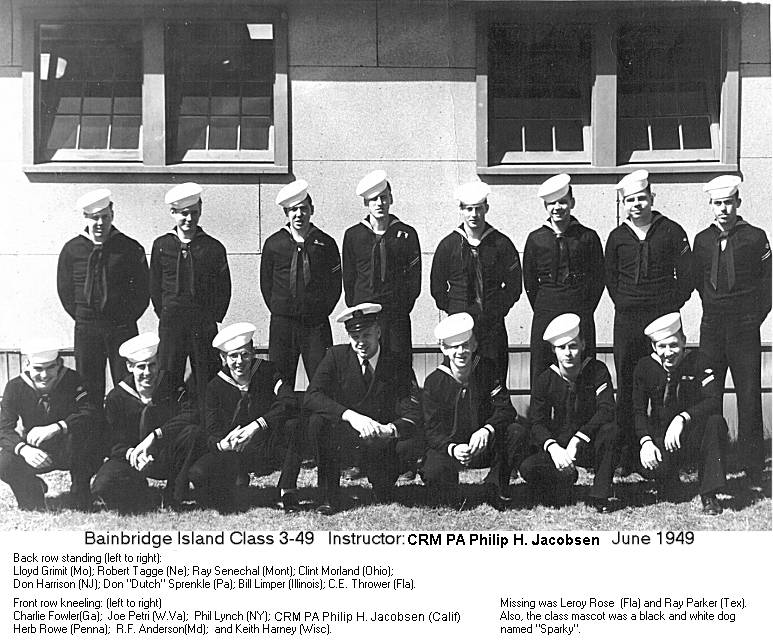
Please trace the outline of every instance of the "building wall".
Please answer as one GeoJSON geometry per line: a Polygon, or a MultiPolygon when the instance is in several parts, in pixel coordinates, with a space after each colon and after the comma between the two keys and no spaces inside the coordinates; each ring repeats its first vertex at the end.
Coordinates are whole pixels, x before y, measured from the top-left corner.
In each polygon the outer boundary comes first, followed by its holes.
{"type": "MultiPolygon", "coordinates": [[[[371,169],[382,168],[389,173],[395,196],[394,213],[416,227],[423,247],[424,288],[413,315],[416,344],[432,344],[432,329],[439,317],[429,293],[428,278],[434,247],[460,221],[451,195],[456,184],[475,178],[475,6],[448,2],[324,0],[315,2],[288,0],[291,121],[291,176],[255,175],[67,175],[25,174],[21,169],[22,130],[20,1],[0,0],[0,185],[4,199],[0,239],[0,349],[17,346],[27,332],[48,333],[69,346],[73,324],[62,310],[55,291],[55,268],[59,249],[82,225],[73,204],[80,194],[99,185],[114,191],[116,226],[149,249],[153,239],[173,226],[162,199],[167,188],[183,180],[197,180],[205,186],[202,226],[227,246],[235,290],[226,322],[249,319],[259,326],[258,342],[267,341],[267,313],[258,289],[259,250],[265,238],[284,222],[284,214],[273,202],[278,189],[295,176],[309,180],[316,210],[314,221],[341,242],[344,230],[366,213],[354,190],[359,178],[371,169]]],[[[744,177],[742,215],[771,234],[771,155],[769,6],[742,4],[742,52],[740,167],[744,177]]],[[[489,221],[511,237],[521,252],[528,232],[542,223],[545,214],[535,189],[545,176],[492,177],[489,221]]],[[[711,175],[655,175],[656,207],[682,224],[691,238],[711,221],[702,185],[711,175]]],[[[613,185],[619,177],[586,175],[575,177],[576,216],[598,230],[603,242],[618,220],[613,185]]],[[[527,343],[531,313],[525,294],[507,318],[511,344],[527,343]]],[[[605,293],[596,315],[600,343],[611,343],[612,304],[605,293]]],[[[700,305],[696,294],[685,309],[688,338],[697,341],[700,305]]],[[[156,319],[149,310],[140,322],[143,330],[156,329],[156,319]]],[[[764,340],[771,341],[771,323],[763,329],[764,340]]]]}

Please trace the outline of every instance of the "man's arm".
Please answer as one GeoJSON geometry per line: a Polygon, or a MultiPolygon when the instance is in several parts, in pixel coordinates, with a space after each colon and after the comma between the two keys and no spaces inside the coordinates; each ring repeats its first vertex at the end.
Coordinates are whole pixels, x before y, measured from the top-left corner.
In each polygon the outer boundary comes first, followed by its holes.
{"type": "Polygon", "coordinates": [[[68,315],[75,319],[76,309],[71,258],[65,245],[61,251],[58,259],[57,272],[57,292],[60,300],[64,308],[68,315]]]}
{"type": "Polygon", "coordinates": [[[339,422],[348,408],[334,399],[339,390],[338,371],[333,349],[329,349],[323,358],[309,384],[304,397],[304,407],[311,412],[321,415],[326,420],[331,423],[339,422]]]}
{"type": "Polygon", "coordinates": [[[589,230],[588,238],[587,267],[587,281],[588,285],[587,292],[587,300],[589,304],[589,309],[595,310],[599,303],[605,287],[605,267],[603,249],[598,235],[594,230],[589,230]]]}
{"type": "Polygon", "coordinates": [[[505,316],[520,297],[522,290],[522,273],[519,255],[512,241],[508,238],[504,236],[501,246],[500,262],[504,269],[504,287],[502,293],[502,306],[501,315],[505,316]]]}
{"type": "Polygon", "coordinates": [[[411,303],[404,308],[410,311],[419,295],[421,290],[421,252],[419,239],[415,229],[411,233],[411,240],[410,249],[407,255],[407,264],[404,271],[404,290],[401,294],[411,303]]]}
{"type": "Polygon", "coordinates": [[[430,292],[439,310],[448,311],[449,304],[448,293],[448,268],[447,263],[448,259],[449,247],[446,238],[439,243],[433,258],[430,276],[430,292]]]}
{"type": "Polygon", "coordinates": [[[523,255],[523,276],[524,288],[533,310],[538,296],[539,284],[537,260],[537,245],[532,234],[530,234],[526,242],[523,255]]]}
{"type": "Polygon", "coordinates": [[[139,243],[136,243],[131,254],[130,263],[130,273],[128,285],[129,293],[127,302],[131,310],[130,317],[135,321],[140,318],[148,306],[150,297],[149,290],[149,271],[144,249],[139,243]]]}
{"type": "Polygon", "coordinates": [[[606,424],[611,423],[615,418],[615,399],[611,377],[606,366],[600,362],[597,362],[593,384],[596,411],[586,424],[578,430],[578,437],[587,443],[591,442],[595,437],[601,427],[606,424]],[[587,438],[583,440],[583,436],[587,438]]]}
{"type": "Polygon", "coordinates": [[[354,244],[352,228],[345,231],[342,249],[342,276],[345,301],[347,306],[353,305],[355,284],[356,280],[356,256],[353,246],[354,244]]]}
{"type": "Polygon", "coordinates": [[[152,246],[149,270],[149,288],[151,301],[156,315],[160,318],[163,307],[163,270],[160,246],[161,239],[156,239],[152,246]]]}
{"type": "Polygon", "coordinates": [[[675,245],[674,272],[676,283],[677,303],[680,308],[690,299],[692,292],[695,288],[695,283],[693,273],[693,267],[692,254],[687,235],[682,227],[673,222],[674,227],[673,234],[673,240],[675,245]]]}
{"type": "Polygon", "coordinates": [[[337,245],[331,236],[326,247],[326,250],[323,280],[324,286],[324,313],[326,317],[329,317],[339,300],[342,292],[342,268],[341,259],[337,245]]]}
{"type": "Polygon", "coordinates": [[[616,305],[618,281],[619,274],[618,269],[617,244],[615,238],[615,229],[608,237],[604,254],[605,276],[605,284],[611,299],[616,305]]]}

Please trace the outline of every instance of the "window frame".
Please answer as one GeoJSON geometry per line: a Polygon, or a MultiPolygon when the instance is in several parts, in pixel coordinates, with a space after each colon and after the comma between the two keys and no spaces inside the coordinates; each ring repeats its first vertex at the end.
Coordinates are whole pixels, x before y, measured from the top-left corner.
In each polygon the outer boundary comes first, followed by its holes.
{"type": "Polygon", "coordinates": [[[189,174],[215,173],[248,174],[262,173],[283,174],[289,172],[289,82],[287,14],[278,7],[229,4],[225,19],[222,6],[160,6],[152,4],[126,7],[73,6],[26,7],[22,13],[22,20],[23,170],[27,173],[134,173],[189,174]],[[171,162],[167,155],[165,30],[166,24],[183,20],[242,21],[253,23],[272,23],[274,39],[273,131],[272,154],[237,153],[227,150],[222,154],[209,154],[196,161],[171,162]],[[142,116],[139,158],[129,157],[124,153],[100,150],[98,154],[75,154],[72,161],[43,161],[39,152],[40,121],[38,88],[39,58],[39,25],[61,23],[115,23],[140,21],[142,32],[142,116]]]}
{"type": "Polygon", "coordinates": [[[542,2],[509,10],[487,9],[478,11],[476,17],[476,148],[477,172],[482,175],[518,175],[549,174],[564,170],[576,174],[622,174],[644,167],[652,172],[667,173],[738,172],[740,69],[740,11],[732,6],[673,7],[659,4],[654,6],[621,4],[599,7],[590,1],[546,6],[542,2]],[[590,162],[573,162],[565,156],[538,163],[528,161],[490,163],[489,128],[489,104],[488,37],[491,24],[527,22],[536,20],[569,23],[588,23],[592,25],[590,162]],[[681,150],[665,151],[669,160],[664,160],[664,152],[636,152],[630,162],[619,163],[617,137],[618,118],[617,105],[617,33],[625,22],[654,22],[665,20],[694,20],[698,11],[700,18],[719,25],[722,33],[718,90],[720,102],[717,128],[712,126],[713,160],[692,160],[692,149],[686,154],[681,150]]]}

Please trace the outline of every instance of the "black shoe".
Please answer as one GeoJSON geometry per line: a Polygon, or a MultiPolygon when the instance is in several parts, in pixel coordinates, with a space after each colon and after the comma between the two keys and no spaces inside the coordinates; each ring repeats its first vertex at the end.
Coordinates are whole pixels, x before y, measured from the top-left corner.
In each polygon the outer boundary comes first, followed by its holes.
{"type": "Polygon", "coordinates": [[[487,486],[487,494],[486,503],[499,512],[504,512],[510,508],[512,500],[510,496],[502,491],[492,483],[487,486]]]}
{"type": "Polygon", "coordinates": [[[707,515],[718,515],[722,513],[723,509],[719,501],[714,493],[701,495],[702,508],[702,512],[707,515]]]}
{"type": "Polygon", "coordinates": [[[597,513],[602,514],[608,514],[614,511],[613,505],[609,498],[599,498],[589,497],[586,502],[588,506],[594,509],[597,513]]]}
{"type": "Polygon", "coordinates": [[[297,492],[287,492],[281,496],[281,501],[282,507],[285,513],[295,513],[300,511],[300,505],[297,496],[297,492]]]}
{"type": "Polygon", "coordinates": [[[316,512],[321,515],[327,516],[331,516],[337,512],[337,506],[328,500],[324,500],[316,507],[316,512]]]}
{"type": "Polygon", "coordinates": [[[342,471],[342,476],[345,481],[353,481],[361,478],[364,476],[361,470],[358,466],[354,466],[347,468],[342,471]]]}
{"type": "Polygon", "coordinates": [[[417,471],[414,469],[410,469],[400,475],[398,479],[398,483],[408,483],[414,481],[417,475],[417,471]]]}

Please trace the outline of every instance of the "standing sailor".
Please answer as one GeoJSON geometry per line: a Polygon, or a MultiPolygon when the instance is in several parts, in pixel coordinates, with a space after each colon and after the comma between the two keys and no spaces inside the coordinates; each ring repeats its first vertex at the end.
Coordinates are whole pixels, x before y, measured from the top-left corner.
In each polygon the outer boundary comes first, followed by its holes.
{"type": "Polygon", "coordinates": [[[618,389],[617,400],[617,415],[621,436],[621,462],[625,473],[635,470],[638,448],[634,435],[632,403],[633,371],[639,359],[649,354],[650,347],[644,334],[644,328],[655,319],[669,312],[677,312],[690,297],[694,286],[691,274],[691,252],[686,233],[680,225],[652,209],[654,199],[647,170],[636,170],[622,179],[616,186],[627,218],[608,236],[605,252],[606,285],[615,307],[613,339],[615,365],[618,389]]]}
{"type": "Polygon", "coordinates": [[[271,313],[269,332],[269,358],[282,372],[286,382],[293,386],[299,355],[302,356],[307,378],[311,379],[327,348],[333,344],[329,316],[341,296],[341,263],[337,244],[334,239],[311,223],[314,208],[307,181],[297,180],[281,188],[275,201],[284,211],[288,224],[267,238],[262,250],[260,272],[260,285],[264,300],[271,313]]]}
{"type": "Polygon", "coordinates": [[[523,277],[525,290],[534,312],[531,328],[530,355],[531,384],[532,390],[540,374],[554,362],[553,348],[543,338],[546,327],[558,314],[575,313],[582,319],[580,328],[585,348],[584,357],[594,359],[596,352],[596,334],[593,316],[604,289],[604,264],[602,246],[597,233],[579,222],[572,213],[575,206],[570,175],[560,174],[550,178],[540,186],[538,192],[549,218],[541,227],[531,232],[526,241],[523,258],[523,277]]]}
{"type": "Polygon", "coordinates": [[[746,473],[746,482],[752,490],[761,490],[765,455],[761,398],[761,350],[760,327],[771,310],[771,250],[765,231],[750,224],[737,214],[742,201],[738,191],[742,179],[727,175],[716,178],[703,187],[709,196],[709,203],[716,221],[696,236],[693,253],[697,286],[703,305],[703,313],[700,331],[700,346],[715,368],[719,382],[724,383],[728,366],[731,372],[737,398],[738,420],[738,448],[740,463],[746,473]]]}
{"type": "Polygon", "coordinates": [[[431,294],[439,309],[450,314],[466,312],[475,319],[475,334],[479,341],[478,354],[494,361],[499,381],[505,382],[508,368],[508,340],[505,324],[505,317],[520,296],[522,288],[520,258],[511,240],[487,222],[489,186],[481,181],[475,181],[458,187],[455,195],[463,222],[451,233],[441,240],[435,252],[431,270],[431,294]]]}
{"type": "Polygon", "coordinates": [[[117,352],[121,343],[138,334],[137,321],[149,304],[148,269],[144,248],[138,243],[113,227],[114,209],[111,192],[106,189],[97,189],[78,198],[77,207],[83,214],[86,226],[82,233],[66,243],[60,253],[57,272],[57,290],[62,305],[75,322],[74,341],[76,369],[84,381],[93,402],[101,407],[104,398],[105,388],[105,363],[109,362],[113,383],[117,384],[125,375],[124,363],[117,352]]]}
{"type": "Polygon", "coordinates": [[[187,361],[189,357],[198,399],[202,403],[207,383],[218,369],[218,356],[211,343],[217,331],[217,323],[222,321],[229,305],[231,293],[231,281],[226,251],[223,245],[204,231],[198,224],[202,212],[201,187],[194,183],[185,183],[168,190],[165,199],[175,223],[173,230],[157,238],[153,243],[150,265],[150,294],[154,309],[159,319],[159,363],[177,385],[182,385],[187,361]]]}
{"type": "Polygon", "coordinates": [[[421,250],[416,230],[396,217],[390,210],[393,203],[392,188],[384,171],[376,170],[365,176],[357,185],[356,194],[362,198],[368,213],[362,221],[345,231],[342,250],[343,282],[346,305],[351,307],[367,302],[380,304],[382,309],[379,322],[381,329],[381,345],[383,350],[412,368],[412,344],[410,315],[421,288],[421,250]]]}

